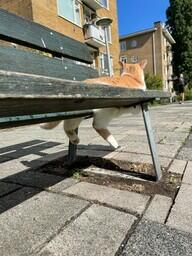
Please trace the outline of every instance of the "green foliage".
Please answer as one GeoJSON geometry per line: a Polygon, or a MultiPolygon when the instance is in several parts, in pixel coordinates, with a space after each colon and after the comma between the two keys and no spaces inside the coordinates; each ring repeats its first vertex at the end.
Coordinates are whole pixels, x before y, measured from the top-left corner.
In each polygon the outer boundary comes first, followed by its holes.
{"type": "Polygon", "coordinates": [[[188,100],[192,100],[192,89],[187,89],[185,92],[185,99],[188,100]]]}
{"type": "Polygon", "coordinates": [[[145,76],[145,80],[147,89],[154,90],[161,90],[163,89],[163,85],[161,77],[153,75],[154,74],[146,73],[145,76]]]}
{"type": "Polygon", "coordinates": [[[173,59],[174,73],[177,74],[184,73],[184,74],[188,81],[192,81],[192,0],[170,0],[170,5],[168,9],[167,10],[167,25],[172,35],[176,42],[177,43],[173,45],[173,59]]]}

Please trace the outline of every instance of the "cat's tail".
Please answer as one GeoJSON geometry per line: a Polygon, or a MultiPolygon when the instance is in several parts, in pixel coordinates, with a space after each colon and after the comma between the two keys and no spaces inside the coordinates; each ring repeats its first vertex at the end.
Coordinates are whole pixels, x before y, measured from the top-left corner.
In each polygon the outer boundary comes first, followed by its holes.
{"type": "Polygon", "coordinates": [[[62,120],[58,121],[55,121],[46,123],[40,124],[40,127],[43,129],[48,129],[46,130],[51,129],[52,129],[59,125],[62,120]]]}

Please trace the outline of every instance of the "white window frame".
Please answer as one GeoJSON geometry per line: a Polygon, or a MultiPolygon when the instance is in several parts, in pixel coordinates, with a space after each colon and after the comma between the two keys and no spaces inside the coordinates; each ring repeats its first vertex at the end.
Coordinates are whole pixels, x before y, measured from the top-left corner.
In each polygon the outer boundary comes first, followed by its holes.
{"type": "MultiPolygon", "coordinates": [[[[108,66],[105,70],[104,61],[105,56],[104,58],[105,55],[107,58],[107,54],[103,52],[101,52],[100,57],[100,63],[99,68],[101,75],[109,75],[109,73],[108,66]]],[[[113,67],[113,58],[111,54],[110,56],[111,64],[112,76],[114,72],[113,67]]],[[[108,59],[107,62],[108,64],[108,59]]]]}
{"type": "Polygon", "coordinates": [[[133,63],[137,63],[139,59],[139,56],[134,55],[132,56],[131,57],[131,62],[133,63]]]}
{"type": "Polygon", "coordinates": [[[126,56],[120,56],[120,61],[126,63],[128,63],[128,57],[126,56]]]}
{"type": "MultiPolygon", "coordinates": [[[[61,14],[60,10],[59,9],[59,1],[61,1],[61,0],[57,0],[57,10],[58,16],[63,18],[70,22],[71,22],[76,25],[80,27],[82,27],[82,18],[81,9],[81,5],[79,1],[80,0],[70,0],[72,5],[73,11],[74,19],[70,19],[61,14]],[[76,12],[76,8],[78,8],[79,12],[79,24],[78,21],[77,14],[76,12]]],[[[66,0],[63,0],[64,1],[66,0]]]]}
{"type": "MultiPolygon", "coordinates": [[[[108,43],[112,44],[112,39],[111,26],[110,26],[108,27],[107,28],[107,39],[108,43]]],[[[100,27],[100,28],[103,32],[105,36],[105,28],[104,27],[100,27]]]]}
{"type": "Polygon", "coordinates": [[[121,41],[120,44],[120,51],[122,52],[127,51],[127,42],[125,41],[121,41]]]}
{"type": "Polygon", "coordinates": [[[98,0],[100,3],[101,1],[101,3],[103,7],[104,8],[109,10],[109,0],[106,0],[107,4],[107,6],[104,5],[102,0],[98,0]]]}

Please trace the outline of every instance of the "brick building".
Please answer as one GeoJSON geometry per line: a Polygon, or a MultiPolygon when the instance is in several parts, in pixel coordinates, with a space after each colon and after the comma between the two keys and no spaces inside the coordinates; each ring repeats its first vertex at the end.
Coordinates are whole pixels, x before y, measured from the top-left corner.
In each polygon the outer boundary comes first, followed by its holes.
{"type": "Polygon", "coordinates": [[[108,39],[110,51],[112,68],[115,74],[119,72],[119,66],[118,64],[120,51],[118,31],[117,12],[116,0],[44,0],[0,0],[0,7],[21,16],[34,21],[55,30],[79,41],[87,43],[93,56],[94,60],[93,66],[99,69],[101,75],[108,72],[108,69],[105,43],[104,32],[102,27],[95,26],[95,21],[102,17],[108,17],[113,19],[113,22],[108,30],[108,39]]]}
{"type": "Polygon", "coordinates": [[[172,54],[171,47],[175,42],[173,38],[169,32],[161,22],[155,22],[153,28],[148,29],[134,33],[123,36],[120,37],[120,48],[121,50],[120,57],[123,61],[128,62],[138,62],[139,60],[146,59],[148,60],[148,64],[146,68],[146,72],[162,77],[164,90],[171,91],[172,87],[172,82],[167,82],[171,77],[173,73],[172,62],[172,54]]]}

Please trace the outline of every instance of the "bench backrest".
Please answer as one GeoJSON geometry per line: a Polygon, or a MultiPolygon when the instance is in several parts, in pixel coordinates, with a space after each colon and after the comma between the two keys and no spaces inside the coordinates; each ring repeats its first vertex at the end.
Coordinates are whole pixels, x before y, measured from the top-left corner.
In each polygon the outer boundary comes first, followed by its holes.
{"type": "Polygon", "coordinates": [[[85,65],[81,65],[79,62],[90,64],[92,63],[92,59],[88,47],[82,43],[41,25],[25,19],[1,9],[0,10],[0,40],[17,44],[26,47],[34,50],[32,51],[20,49],[16,49],[10,46],[0,45],[0,70],[10,71],[55,77],[72,80],[83,80],[87,78],[98,77],[98,72],[94,69],[85,65]],[[43,55],[42,52],[48,53],[57,58],[51,58],[43,55]]]}

